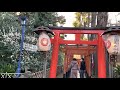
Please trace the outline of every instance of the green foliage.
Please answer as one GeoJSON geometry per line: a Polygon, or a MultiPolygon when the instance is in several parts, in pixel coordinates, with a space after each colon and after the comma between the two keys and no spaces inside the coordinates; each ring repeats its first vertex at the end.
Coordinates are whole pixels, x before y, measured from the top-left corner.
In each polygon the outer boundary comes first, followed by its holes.
{"type": "Polygon", "coordinates": [[[5,72],[10,73],[14,73],[17,68],[17,66],[15,65],[9,64],[11,63],[5,64],[7,63],[4,63],[0,64],[0,73],[7,73],[5,72]]]}
{"type": "Polygon", "coordinates": [[[56,22],[55,24],[53,20],[55,20],[56,13],[50,12],[35,12],[35,21],[36,19],[35,24],[37,26],[48,26],[50,24],[56,25],[56,22]]]}
{"type": "Polygon", "coordinates": [[[65,24],[66,20],[64,16],[59,16],[57,17],[57,21],[60,25],[61,23],[61,26],[65,24]]]}
{"type": "Polygon", "coordinates": [[[35,19],[35,26],[49,26],[49,25],[53,26],[57,26],[57,23],[64,24],[66,22],[65,17],[61,16],[57,16],[59,15],[55,12],[35,12],[35,17],[34,15],[35,19]]]}
{"type": "Polygon", "coordinates": [[[63,54],[60,50],[58,57],[58,65],[63,65],[64,61],[64,52],[63,54]]]}
{"type": "MultiPolygon", "coordinates": [[[[21,33],[21,24],[19,19],[15,12],[0,12],[0,72],[15,72],[15,71],[17,67],[17,62],[19,57],[20,51],[21,33]]],[[[25,38],[24,42],[27,43],[34,45],[36,45],[37,39],[36,35],[32,32],[34,30],[34,26],[36,25],[41,26],[46,26],[50,25],[55,26],[59,23],[63,23],[65,22],[65,18],[64,17],[58,18],[59,17],[56,12],[20,12],[20,16],[25,15],[27,18],[27,20],[25,34],[25,38]]],[[[38,71],[43,69],[44,60],[46,56],[44,53],[40,52],[35,52],[27,51],[23,50],[23,59],[21,63],[22,65],[22,69],[24,69],[26,65],[27,66],[31,69],[34,69],[34,71],[38,71]]],[[[50,51],[47,60],[48,58],[48,68],[50,65],[51,55],[50,55],[52,51],[50,51]]]]}
{"type": "Polygon", "coordinates": [[[82,26],[80,22],[81,18],[81,14],[78,12],[75,13],[76,18],[75,16],[76,20],[76,21],[73,22],[73,26],[75,27],[79,27],[82,26]]]}
{"type": "Polygon", "coordinates": [[[114,77],[116,78],[120,78],[120,65],[117,65],[114,69],[114,77]]]}
{"type": "Polygon", "coordinates": [[[65,36],[64,34],[60,34],[60,36],[63,40],[65,36]]]}
{"type": "Polygon", "coordinates": [[[81,26],[79,21],[74,21],[73,26],[76,27],[80,27],[81,26]]]}
{"type": "Polygon", "coordinates": [[[90,20],[90,16],[87,15],[90,15],[90,12],[76,12],[75,14],[76,18],[75,16],[76,20],[73,22],[73,26],[76,27],[89,27],[88,24],[89,26],[90,20]]]}

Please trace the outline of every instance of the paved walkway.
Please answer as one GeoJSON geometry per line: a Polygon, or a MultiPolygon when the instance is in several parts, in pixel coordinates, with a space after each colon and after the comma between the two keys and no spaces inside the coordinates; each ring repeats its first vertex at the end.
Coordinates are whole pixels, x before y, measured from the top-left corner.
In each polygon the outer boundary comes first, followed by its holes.
{"type": "MultiPolygon", "coordinates": [[[[58,78],[63,78],[63,73],[61,73],[61,74],[56,77],[58,78]]],[[[78,71],[77,76],[77,78],[80,78],[80,73],[78,71]]]]}
{"type": "Polygon", "coordinates": [[[57,78],[63,78],[63,73],[62,73],[58,75],[57,78]]]}

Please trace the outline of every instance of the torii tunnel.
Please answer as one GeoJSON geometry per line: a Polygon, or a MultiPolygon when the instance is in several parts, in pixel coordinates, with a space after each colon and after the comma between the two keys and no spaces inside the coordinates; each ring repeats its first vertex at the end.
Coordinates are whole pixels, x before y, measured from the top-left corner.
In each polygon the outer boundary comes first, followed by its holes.
{"type": "MultiPolygon", "coordinates": [[[[52,39],[51,37],[51,42],[53,45],[52,56],[51,60],[50,71],[49,78],[56,78],[57,66],[58,60],[59,48],[60,44],[67,44],[65,45],[72,44],[76,44],[78,45],[83,44],[97,46],[97,56],[98,56],[97,58],[98,62],[97,60],[98,66],[98,78],[106,78],[106,67],[105,52],[105,48],[104,43],[102,39],[101,34],[108,28],[81,28],[65,27],[48,27],[54,32],[55,35],[52,39]],[[81,34],[96,34],[97,36],[97,38],[91,41],[85,41],[80,39],[81,34]],[[60,34],[75,34],[75,40],[65,40],[60,37],[60,34]]],[[[71,54],[73,55],[73,53],[85,54],[88,55],[88,54],[93,52],[94,50],[95,49],[89,46],[87,49],[83,48],[79,49],[81,50],[83,49],[84,51],[88,51],[84,53],[82,50],[83,53],[81,53],[73,51],[72,52],[71,54]]],[[[76,48],[73,47],[73,49],[70,47],[68,47],[68,50],[72,50],[76,48]]],[[[64,48],[63,51],[65,52],[64,48]]]]}

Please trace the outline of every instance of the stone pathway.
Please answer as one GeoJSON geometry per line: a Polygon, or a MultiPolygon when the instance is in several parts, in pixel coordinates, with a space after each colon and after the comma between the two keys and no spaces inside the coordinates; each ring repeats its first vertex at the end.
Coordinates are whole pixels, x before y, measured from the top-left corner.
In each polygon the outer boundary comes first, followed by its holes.
{"type": "MultiPolygon", "coordinates": [[[[61,74],[56,77],[58,78],[63,78],[63,73],[61,73],[61,74]]],[[[77,78],[80,78],[80,74],[81,73],[77,72],[77,78]]]]}
{"type": "Polygon", "coordinates": [[[58,75],[57,78],[63,78],[63,73],[62,73],[58,75]]]}

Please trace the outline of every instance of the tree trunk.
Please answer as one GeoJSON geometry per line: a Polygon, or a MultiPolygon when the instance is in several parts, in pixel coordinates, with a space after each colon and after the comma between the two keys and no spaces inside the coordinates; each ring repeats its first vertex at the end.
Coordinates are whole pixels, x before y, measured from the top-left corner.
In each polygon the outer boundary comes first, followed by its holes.
{"type": "Polygon", "coordinates": [[[88,27],[90,27],[90,12],[88,12],[88,27]]]}
{"type": "MultiPolygon", "coordinates": [[[[91,20],[91,16],[90,18],[91,15],[91,12],[88,12],[88,27],[90,27],[91,20]]],[[[91,34],[88,34],[88,40],[90,40],[91,36],[91,34]]]]}
{"type": "Polygon", "coordinates": [[[86,22],[84,22],[84,27],[86,27],[86,22]]]}
{"type": "Polygon", "coordinates": [[[80,28],[82,25],[82,12],[80,12],[80,28]]]}
{"type": "Polygon", "coordinates": [[[97,19],[97,27],[106,27],[107,26],[108,16],[108,12],[98,12],[97,19]]]}
{"type": "Polygon", "coordinates": [[[91,27],[96,27],[96,18],[97,12],[92,12],[91,23],[91,27]]]}

